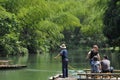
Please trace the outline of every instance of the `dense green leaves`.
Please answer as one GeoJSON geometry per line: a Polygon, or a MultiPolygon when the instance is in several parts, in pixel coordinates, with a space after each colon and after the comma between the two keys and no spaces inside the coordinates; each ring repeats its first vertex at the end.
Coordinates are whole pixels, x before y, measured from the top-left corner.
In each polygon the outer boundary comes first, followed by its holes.
{"type": "Polygon", "coordinates": [[[73,45],[78,46],[81,44],[85,44],[89,45],[98,43],[99,44],[100,44],[106,40],[102,33],[103,25],[102,20],[104,11],[105,11],[108,0],[103,0],[105,1],[99,0],[0,0],[0,50],[4,51],[1,53],[12,54],[27,53],[27,49],[29,53],[33,53],[46,52],[52,50],[53,50],[62,42],[73,45]]]}
{"type": "Polygon", "coordinates": [[[25,53],[28,51],[26,50],[25,52],[25,48],[24,48],[17,43],[20,42],[19,39],[19,34],[21,29],[19,25],[19,21],[16,20],[16,16],[14,14],[7,12],[4,8],[0,7],[0,13],[1,11],[0,16],[0,47],[1,55],[12,54],[25,53]]]}
{"type": "Polygon", "coordinates": [[[104,20],[104,26],[105,24],[103,32],[106,37],[108,38],[109,42],[113,47],[113,45],[116,46],[120,46],[120,41],[119,43],[120,39],[120,31],[119,33],[120,29],[120,1],[118,0],[111,0],[109,3],[108,7],[105,13],[104,20]]]}

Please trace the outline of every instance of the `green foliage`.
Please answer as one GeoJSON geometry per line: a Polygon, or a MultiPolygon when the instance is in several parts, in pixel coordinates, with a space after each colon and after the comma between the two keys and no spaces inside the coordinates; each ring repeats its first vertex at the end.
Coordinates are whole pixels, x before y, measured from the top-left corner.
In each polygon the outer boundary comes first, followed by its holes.
{"type": "Polygon", "coordinates": [[[113,0],[115,1],[111,0],[108,5],[108,7],[105,13],[104,20],[104,27],[103,31],[104,35],[108,38],[109,44],[113,46],[120,46],[120,41],[119,43],[120,39],[120,33],[119,35],[120,27],[120,14],[119,16],[120,12],[120,1],[118,0],[113,0]]]}
{"type": "Polygon", "coordinates": [[[47,51],[53,50],[62,42],[64,42],[71,45],[79,46],[80,44],[84,44],[88,43],[89,44],[98,43],[100,44],[105,41],[105,38],[102,33],[103,26],[102,21],[104,11],[106,8],[106,4],[109,0],[103,0],[105,1],[99,0],[2,0],[0,4],[0,24],[1,26],[0,33],[1,40],[0,38],[1,43],[0,50],[6,51],[5,53],[11,54],[14,53],[14,54],[19,53],[25,52],[25,53],[29,52],[30,53],[49,52],[47,51]],[[5,41],[5,43],[3,42],[1,41],[5,41]]]}
{"type": "Polygon", "coordinates": [[[56,24],[50,21],[46,21],[48,20],[45,21],[41,21],[37,26],[37,27],[39,31],[39,32],[43,33],[40,35],[39,33],[40,39],[39,38],[40,42],[39,40],[40,45],[42,45],[45,46],[43,45],[49,46],[49,50],[51,48],[55,48],[55,46],[60,44],[60,40],[64,37],[62,33],[61,34],[62,29],[61,26],[59,26],[56,24]],[[43,41],[41,44],[41,39],[44,39],[45,40],[43,44],[43,41]]]}
{"type": "Polygon", "coordinates": [[[82,4],[83,8],[83,10],[81,12],[79,11],[81,14],[78,14],[80,15],[82,14],[82,16],[79,16],[80,18],[81,23],[82,27],[81,25],[81,30],[83,34],[84,37],[83,38],[80,43],[82,43],[82,42],[86,45],[98,44],[99,45],[105,45],[103,44],[102,44],[106,39],[103,34],[102,31],[103,27],[103,23],[102,21],[104,12],[106,8],[106,3],[107,5],[108,0],[102,0],[104,1],[100,0],[87,0],[82,2],[84,2],[84,4],[82,4]]]}
{"type": "Polygon", "coordinates": [[[19,46],[17,42],[19,42],[19,32],[21,28],[20,29],[19,22],[17,20],[15,15],[8,12],[2,7],[0,5],[0,13],[1,11],[0,16],[0,48],[1,54],[0,55],[4,55],[5,56],[7,54],[11,54],[16,55],[14,54],[23,53],[21,52],[26,53],[27,53],[27,49],[26,51],[24,50],[25,48],[21,46],[20,47],[20,43],[19,46]]]}
{"type": "Polygon", "coordinates": [[[61,14],[54,18],[53,19],[52,21],[55,23],[57,23],[59,25],[64,27],[64,29],[69,29],[69,30],[75,27],[75,26],[79,27],[80,26],[80,22],[78,18],[71,14],[67,13],[61,13],[61,14]]]}

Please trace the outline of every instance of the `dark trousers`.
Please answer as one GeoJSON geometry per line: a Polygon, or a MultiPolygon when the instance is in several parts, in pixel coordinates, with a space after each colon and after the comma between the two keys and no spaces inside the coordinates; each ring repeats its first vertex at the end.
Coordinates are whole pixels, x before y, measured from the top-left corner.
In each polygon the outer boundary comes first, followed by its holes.
{"type": "Polygon", "coordinates": [[[68,77],[68,61],[62,61],[62,70],[63,78],[68,77]]]}

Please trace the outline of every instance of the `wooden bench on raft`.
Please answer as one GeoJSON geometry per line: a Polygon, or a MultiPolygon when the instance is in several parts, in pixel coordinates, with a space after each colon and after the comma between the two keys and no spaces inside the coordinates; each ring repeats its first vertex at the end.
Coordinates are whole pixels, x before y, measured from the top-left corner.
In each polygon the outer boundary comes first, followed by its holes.
{"type": "MultiPolygon", "coordinates": [[[[91,69],[84,69],[85,73],[90,73],[91,71],[91,69]]],[[[113,73],[120,73],[120,70],[115,69],[114,71],[113,69],[113,73]]]]}
{"type": "Polygon", "coordinates": [[[0,65],[9,65],[12,60],[0,60],[0,65]]]}
{"type": "Polygon", "coordinates": [[[84,78],[87,80],[91,79],[94,80],[98,80],[96,79],[101,80],[106,80],[107,79],[112,80],[113,77],[115,80],[118,80],[119,76],[120,78],[120,73],[78,73],[77,76],[78,74],[79,78],[78,80],[83,80],[82,77],[82,76],[86,76],[84,78]],[[107,77],[106,78],[106,76],[107,76],[107,77]],[[109,76],[109,77],[108,78],[108,76],[109,76]]]}

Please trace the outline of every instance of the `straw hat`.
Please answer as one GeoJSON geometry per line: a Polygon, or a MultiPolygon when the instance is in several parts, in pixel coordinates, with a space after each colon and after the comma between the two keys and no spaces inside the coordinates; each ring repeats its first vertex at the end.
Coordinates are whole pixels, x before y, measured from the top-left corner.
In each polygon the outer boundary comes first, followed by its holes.
{"type": "Polygon", "coordinates": [[[63,44],[59,47],[62,48],[66,48],[66,46],[67,45],[63,44]]]}

